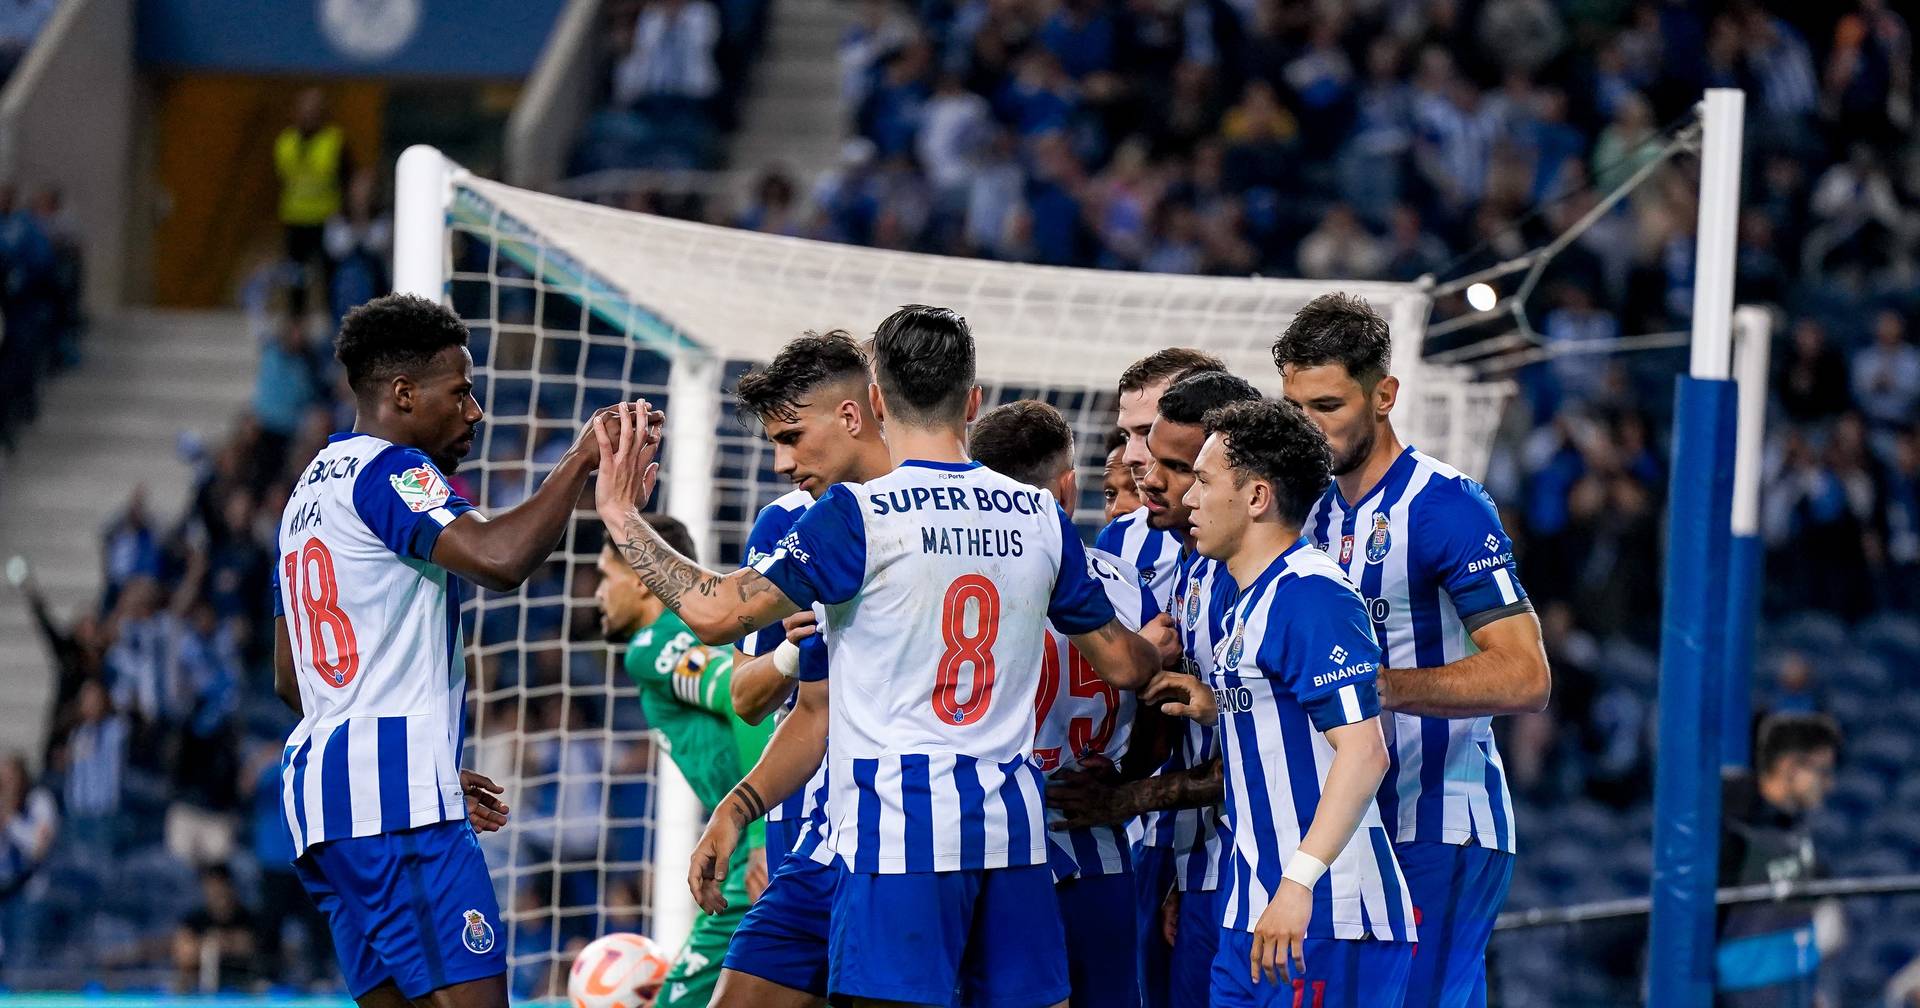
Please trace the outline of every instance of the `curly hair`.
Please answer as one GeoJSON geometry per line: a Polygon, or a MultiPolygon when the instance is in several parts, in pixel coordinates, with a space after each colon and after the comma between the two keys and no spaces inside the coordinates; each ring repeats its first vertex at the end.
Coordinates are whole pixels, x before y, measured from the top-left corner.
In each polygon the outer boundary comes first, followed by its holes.
{"type": "Polygon", "coordinates": [[[869,360],[849,331],[834,329],[823,332],[809,330],[786,344],[767,364],[747,371],[737,382],[733,392],[740,411],[764,424],[771,420],[793,422],[799,408],[811,405],[810,396],[816,391],[832,383],[857,381],[863,384],[869,379],[869,360]]]}
{"type": "Polygon", "coordinates": [[[907,304],[881,322],[874,335],[873,371],[890,410],[908,423],[958,421],[975,378],[975,343],[966,319],[949,308],[907,304]]]}
{"type": "Polygon", "coordinates": [[[1020,400],[999,406],[979,417],[969,430],[969,453],[985,467],[1026,484],[1044,487],[1072,464],[1073,431],[1056,408],[1039,400],[1020,400]]]}
{"type": "Polygon", "coordinates": [[[1227,367],[1217,356],[1201,350],[1185,347],[1168,347],[1143,357],[1126,368],[1118,381],[1117,392],[1122,394],[1138,391],[1160,382],[1187,376],[1200,371],[1224,371],[1227,367]]]}
{"type": "Polygon", "coordinates": [[[1208,435],[1219,435],[1224,441],[1227,463],[1242,483],[1247,476],[1268,482],[1275,490],[1277,512],[1289,525],[1301,525],[1331,481],[1332,453],[1323,434],[1297,405],[1281,400],[1262,399],[1232,403],[1209,412],[1204,421],[1208,435]]]}
{"type": "Polygon", "coordinates": [[[1276,369],[1340,364],[1363,388],[1372,389],[1388,372],[1392,344],[1388,324],[1362,297],[1338,292],[1318,296],[1302,308],[1270,348],[1276,369]]]}
{"type": "Polygon", "coordinates": [[[349,385],[358,396],[372,393],[399,376],[426,370],[433,358],[447,348],[465,346],[469,339],[468,329],[450,309],[414,294],[394,293],[370,300],[346,313],[334,341],[335,355],[345,369],[349,385]]]}
{"type": "Polygon", "coordinates": [[[1261,393],[1248,381],[1224,371],[1207,370],[1193,373],[1174,382],[1162,395],[1158,405],[1158,416],[1174,423],[1189,425],[1201,425],[1209,411],[1231,403],[1261,399],[1261,393]]]}

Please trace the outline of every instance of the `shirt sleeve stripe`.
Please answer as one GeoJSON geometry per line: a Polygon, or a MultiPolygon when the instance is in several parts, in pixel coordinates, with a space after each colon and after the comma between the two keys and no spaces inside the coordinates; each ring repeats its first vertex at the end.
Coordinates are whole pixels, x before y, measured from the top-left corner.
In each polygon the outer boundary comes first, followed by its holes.
{"type": "Polygon", "coordinates": [[[1503,603],[1510,604],[1517,602],[1519,597],[1509,571],[1503,567],[1495,567],[1491,573],[1498,588],[1503,603]]]}
{"type": "Polygon", "coordinates": [[[1358,695],[1354,686],[1350,685],[1339,688],[1337,692],[1343,712],[1349,723],[1356,723],[1363,720],[1358,695]]]}

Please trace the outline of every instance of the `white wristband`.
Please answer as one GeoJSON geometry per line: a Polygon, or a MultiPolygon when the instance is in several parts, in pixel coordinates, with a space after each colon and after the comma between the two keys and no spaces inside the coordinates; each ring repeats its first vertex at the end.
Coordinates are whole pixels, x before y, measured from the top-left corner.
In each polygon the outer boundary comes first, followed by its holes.
{"type": "Polygon", "coordinates": [[[1311,891],[1328,869],[1328,865],[1304,850],[1296,849],[1283,870],[1282,878],[1294,881],[1311,891]]]}
{"type": "Polygon", "coordinates": [[[778,672],[784,677],[790,679],[795,679],[799,670],[800,652],[799,646],[789,640],[783,640],[773,653],[773,662],[778,672]]]}

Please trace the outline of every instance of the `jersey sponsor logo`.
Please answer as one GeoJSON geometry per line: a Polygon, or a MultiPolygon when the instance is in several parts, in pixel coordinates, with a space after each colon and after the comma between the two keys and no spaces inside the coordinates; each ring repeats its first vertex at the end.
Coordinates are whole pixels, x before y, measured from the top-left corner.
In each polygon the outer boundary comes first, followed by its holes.
{"type": "Polygon", "coordinates": [[[461,932],[462,944],[471,952],[477,955],[484,955],[493,949],[495,941],[494,930],[481,912],[476,909],[469,909],[463,913],[463,924],[461,932]]]}
{"type": "Polygon", "coordinates": [[[361,461],[359,457],[339,458],[330,461],[316,459],[305,482],[308,485],[334,479],[342,479],[354,476],[361,461]]]}
{"type": "Polygon", "coordinates": [[[782,553],[791,557],[796,561],[803,564],[810,563],[811,559],[810,554],[801,544],[798,531],[787,533],[776,549],[775,557],[782,553]]]}
{"type": "Polygon", "coordinates": [[[1142,563],[1138,571],[1140,584],[1144,587],[1150,586],[1154,575],[1154,567],[1149,563],[1142,563]]]}
{"type": "Polygon", "coordinates": [[[1317,688],[1351,678],[1370,673],[1376,668],[1373,662],[1362,662],[1340,668],[1336,672],[1317,674],[1313,677],[1313,686],[1317,688]]]}
{"type": "Polygon", "coordinates": [[[1228,714],[1246,713],[1253,708],[1253,695],[1250,688],[1242,686],[1233,688],[1216,687],[1213,691],[1218,709],[1221,713],[1228,714]]]}
{"type": "Polygon", "coordinates": [[[1368,564],[1378,564],[1385,559],[1391,545],[1388,516],[1377,512],[1372,518],[1373,529],[1367,540],[1366,557],[1368,564]]]}
{"type": "Polygon", "coordinates": [[[1490,532],[1484,541],[1485,546],[1489,552],[1498,553],[1500,545],[1498,538],[1490,532]]]}
{"type": "Polygon", "coordinates": [[[1337,644],[1332,650],[1329,657],[1334,664],[1338,665],[1344,662],[1348,654],[1345,648],[1337,644]]]}
{"type": "Polygon", "coordinates": [[[388,478],[396,493],[412,512],[423,513],[444,505],[451,495],[451,490],[437,471],[428,466],[419,466],[388,478]]]}
{"type": "Polygon", "coordinates": [[[1342,536],[1339,557],[1339,562],[1343,567],[1351,562],[1353,550],[1354,537],[1350,534],[1342,536]]]}
{"type": "Polygon", "coordinates": [[[1470,562],[1467,566],[1467,573],[1471,574],[1494,569],[1510,563],[1513,555],[1509,552],[1495,556],[1481,558],[1470,562]]]}
{"type": "Polygon", "coordinates": [[[1047,514],[1051,499],[1043,491],[1013,492],[998,488],[972,487],[973,493],[968,495],[963,487],[935,487],[916,486],[869,495],[869,502],[876,516],[922,510],[1015,513],[1025,515],[1047,514]]]}

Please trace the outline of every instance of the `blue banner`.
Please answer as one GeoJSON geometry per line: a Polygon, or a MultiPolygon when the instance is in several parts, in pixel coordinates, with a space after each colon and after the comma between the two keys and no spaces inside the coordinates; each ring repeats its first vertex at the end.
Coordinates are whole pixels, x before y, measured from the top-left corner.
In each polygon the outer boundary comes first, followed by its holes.
{"type": "Polygon", "coordinates": [[[383,77],[523,78],[530,73],[565,0],[276,0],[140,0],[138,11],[138,55],[144,64],[161,69],[237,73],[383,77]]]}

